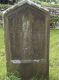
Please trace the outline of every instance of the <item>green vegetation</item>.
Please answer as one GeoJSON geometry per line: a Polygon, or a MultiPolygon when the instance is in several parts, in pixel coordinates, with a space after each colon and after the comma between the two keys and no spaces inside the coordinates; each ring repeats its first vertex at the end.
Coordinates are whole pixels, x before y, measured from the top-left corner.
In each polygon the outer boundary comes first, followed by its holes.
{"type": "Polygon", "coordinates": [[[43,5],[41,6],[52,7],[56,7],[54,8],[58,7],[59,9],[59,3],[57,2],[56,4],[52,4],[52,1],[50,2],[47,0],[46,1],[42,0],[31,0],[37,3],[43,5]]]}
{"type": "Polygon", "coordinates": [[[57,22],[58,20],[59,22],[59,16],[50,15],[50,26],[55,28],[55,26],[57,22]]]}
{"type": "Polygon", "coordinates": [[[0,24],[0,80],[4,80],[6,72],[6,61],[5,56],[5,52],[4,39],[4,32],[2,26],[0,24]]]}
{"type": "Polygon", "coordinates": [[[41,5],[44,6],[49,7],[53,7],[58,8],[59,6],[59,4],[53,4],[45,2],[42,2],[41,5]]]}
{"type": "Polygon", "coordinates": [[[1,8],[6,9],[10,6],[7,4],[0,4],[0,9],[3,9],[1,8]]]}
{"type": "Polygon", "coordinates": [[[13,5],[7,4],[0,4],[0,10],[4,9],[5,10],[13,5]]]}
{"type": "Polygon", "coordinates": [[[56,4],[59,3],[59,0],[32,0],[38,2],[39,1],[48,3],[52,3],[56,4]]]}
{"type": "MultiPolygon", "coordinates": [[[[50,76],[50,80],[59,80],[59,30],[52,29],[50,32],[51,37],[50,38],[50,74],[49,72],[50,76]]],[[[6,61],[5,56],[6,58],[5,52],[4,39],[4,33],[3,28],[0,24],[0,80],[5,80],[6,75],[6,61]]],[[[9,79],[14,80],[19,80],[21,79],[16,76],[15,77],[13,73],[12,75],[9,76],[10,78],[11,79],[7,78],[6,80],[11,80],[9,79]]],[[[33,80],[34,80],[34,79],[33,78],[33,80]]]]}
{"type": "Polygon", "coordinates": [[[51,34],[50,41],[50,80],[59,80],[59,30],[54,30],[56,29],[52,30],[51,29],[51,33],[50,36],[51,34]]]}

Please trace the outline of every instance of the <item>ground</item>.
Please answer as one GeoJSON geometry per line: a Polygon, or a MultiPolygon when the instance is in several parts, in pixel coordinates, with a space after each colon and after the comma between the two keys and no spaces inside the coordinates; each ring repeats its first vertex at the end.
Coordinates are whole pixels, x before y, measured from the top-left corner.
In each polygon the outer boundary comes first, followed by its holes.
{"type": "Polygon", "coordinates": [[[4,38],[4,31],[2,27],[1,26],[0,24],[0,80],[4,80],[6,71],[6,64],[5,55],[5,51],[4,38]]]}
{"type": "Polygon", "coordinates": [[[50,31],[50,80],[59,80],[59,30],[53,29],[51,30],[50,31]]]}
{"type": "MultiPolygon", "coordinates": [[[[49,62],[50,62],[49,67],[50,68],[49,71],[50,80],[59,80],[59,30],[53,29],[51,29],[50,32],[50,50],[49,57],[50,55],[49,62]]],[[[5,51],[4,38],[4,29],[0,24],[0,80],[5,80],[6,72],[6,56],[5,51]]]]}

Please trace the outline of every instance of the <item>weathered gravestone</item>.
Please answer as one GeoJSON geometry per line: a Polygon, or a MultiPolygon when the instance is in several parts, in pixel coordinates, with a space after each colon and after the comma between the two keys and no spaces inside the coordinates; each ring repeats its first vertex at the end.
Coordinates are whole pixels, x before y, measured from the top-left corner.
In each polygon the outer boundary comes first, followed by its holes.
{"type": "Polygon", "coordinates": [[[5,35],[6,51],[7,55],[6,53],[7,63],[7,71],[9,72],[13,72],[18,71],[23,80],[28,80],[32,77],[36,77],[36,76],[40,78],[43,77],[47,79],[48,80],[49,66],[49,32],[48,19],[49,15],[48,17],[48,11],[47,11],[35,3],[31,1],[25,0],[23,1],[22,1],[8,9],[4,12],[4,19],[5,35]]]}

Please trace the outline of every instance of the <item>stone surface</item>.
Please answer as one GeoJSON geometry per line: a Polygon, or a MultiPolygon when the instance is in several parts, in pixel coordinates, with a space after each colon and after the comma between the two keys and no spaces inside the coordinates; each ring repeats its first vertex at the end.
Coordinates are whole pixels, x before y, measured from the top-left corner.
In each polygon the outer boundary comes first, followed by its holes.
{"type": "Polygon", "coordinates": [[[22,80],[29,80],[31,77],[36,76],[40,77],[40,75],[45,77],[44,80],[45,78],[48,79],[49,67],[49,33],[48,12],[44,9],[35,3],[32,2],[28,0],[24,1],[26,0],[24,0],[8,9],[4,12],[4,20],[5,36],[6,51],[7,67],[7,71],[9,72],[18,71],[20,74],[22,78],[22,80]]]}

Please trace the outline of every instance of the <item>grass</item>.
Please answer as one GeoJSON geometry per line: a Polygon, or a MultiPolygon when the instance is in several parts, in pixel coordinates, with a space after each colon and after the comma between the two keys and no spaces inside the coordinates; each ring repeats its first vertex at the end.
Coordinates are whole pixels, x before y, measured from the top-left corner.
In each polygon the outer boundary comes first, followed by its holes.
{"type": "Polygon", "coordinates": [[[50,36],[51,36],[50,39],[50,80],[59,80],[59,30],[54,30],[56,29],[52,30],[51,29],[50,36]]]}
{"type": "MultiPolygon", "coordinates": [[[[50,56],[50,59],[49,60],[50,60],[50,70],[49,71],[51,72],[49,73],[50,74],[50,80],[59,80],[59,30],[52,29],[50,30],[50,55],[49,56],[50,56]]],[[[5,59],[6,56],[5,56],[5,45],[4,45],[4,30],[3,30],[3,27],[0,25],[0,80],[5,80],[5,76],[6,76],[6,59],[5,59]]],[[[14,78],[13,80],[15,80],[14,78]]],[[[15,77],[14,77],[15,78],[15,77]]]]}
{"type": "Polygon", "coordinates": [[[6,61],[5,56],[5,52],[4,39],[4,32],[2,27],[1,26],[0,24],[0,80],[3,80],[5,78],[6,68],[6,63],[5,65],[6,61]]]}

